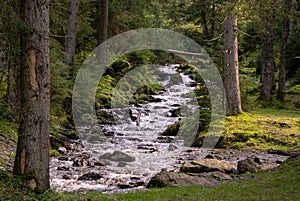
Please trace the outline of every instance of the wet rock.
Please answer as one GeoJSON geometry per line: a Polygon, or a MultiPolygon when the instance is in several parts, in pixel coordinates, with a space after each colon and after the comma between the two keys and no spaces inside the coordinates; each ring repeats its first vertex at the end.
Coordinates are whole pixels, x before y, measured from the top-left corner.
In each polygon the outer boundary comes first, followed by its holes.
{"type": "Polygon", "coordinates": [[[90,166],[91,165],[89,161],[85,159],[78,159],[74,160],[74,161],[72,165],[74,167],[83,167],[90,166]]]}
{"type": "Polygon", "coordinates": [[[61,156],[63,157],[59,157],[58,160],[61,161],[68,161],[69,159],[69,157],[65,156],[61,156]]]}
{"type": "Polygon", "coordinates": [[[214,159],[214,156],[209,154],[206,156],[205,155],[205,159],[214,159]]]}
{"type": "Polygon", "coordinates": [[[118,187],[121,189],[127,189],[132,187],[128,184],[118,184],[118,187]]]}
{"type": "Polygon", "coordinates": [[[84,180],[88,181],[97,180],[101,179],[102,177],[101,175],[97,173],[91,172],[92,173],[87,173],[79,177],[78,180],[84,180]]]}
{"type": "Polygon", "coordinates": [[[166,136],[176,136],[178,133],[180,127],[180,123],[182,122],[178,121],[174,124],[172,125],[170,125],[168,126],[165,131],[164,131],[159,135],[166,136]]]}
{"type": "Polygon", "coordinates": [[[99,157],[99,159],[104,159],[113,161],[122,162],[131,162],[135,161],[135,157],[130,156],[127,154],[123,152],[119,151],[115,151],[112,153],[106,153],[99,157]]]}
{"type": "Polygon", "coordinates": [[[127,165],[127,163],[123,162],[119,162],[117,166],[118,167],[126,167],[127,165]]]}
{"type": "Polygon", "coordinates": [[[66,180],[70,180],[71,178],[71,177],[67,175],[63,175],[62,178],[62,179],[66,180]]]}
{"type": "Polygon", "coordinates": [[[155,103],[159,102],[162,102],[163,100],[159,98],[156,98],[152,96],[150,96],[149,101],[150,102],[157,102],[155,103]]]}
{"type": "Polygon", "coordinates": [[[186,84],[186,86],[195,87],[197,84],[198,83],[194,81],[190,81],[190,82],[186,84]]]}
{"type": "Polygon", "coordinates": [[[269,155],[270,154],[273,154],[285,156],[291,156],[298,155],[300,154],[300,150],[289,150],[285,151],[281,150],[268,150],[269,155]]]}
{"type": "Polygon", "coordinates": [[[152,146],[154,145],[149,144],[151,145],[138,145],[137,149],[141,150],[145,150],[144,154],[145,153],[151,153],[156,152],[159,150],[156,148],[152,146]]]}
{"type": "Polygon", "coordinates": [[[193,176],[188,175],[184,173],[178,173],[174,172],[162,171],[154,176],[147,185],[146,187],[149,188],[159,188],[168,187],[183,186],[187,186],[195,184],[199,185],[212,186],[218,184],[218,181],[212,178],[208,178],[193,176]]]}
{"type": "Polygon", "coordinates": [[[102,131],[105,136],[107,137],[111,137],[115,135],[114,131],[111,131],[105,128],[102,130],[102,131]]]}
{"type": "Polygon", "coordinates": [[[262,160],[260,158],[256,157],[255,156],[254,161],[255,163],[262,164],[262,160]]]}
{"type": "Polygon", "coordinates": [[[231,170],[234,175],[237,175],[238,174],[238,170],[236,168],[232,168],[231,170]]]}
{"type": "Polygon", "coordinates": [[[111,165],[111,161],[110,163],[109,161],[104,159],[101,159],[93,164],[96,166],[107,166],[111,165]]]}
{"type": "Polygon", "coordinates": [[[225,161],[213,159],[203,159],[201,160],[195,160],[190,163],[187,163],[182,166],[180,170],[183,172],[190,173],[195,173],[210,172],[217,171],[229,173],[232,173],[232,165],[228,163],[225,161]]]}
{"type": "Polygon", "coordinates": [[[252,173],[256,172],[260,169],[258,165],[256,163],[249,159],[244,159],[246,160],[242,160],[238,162],[237,169],[240,174],[247,173],[245,172],[250,172],[252,173]]]}
{"type": "Polygon", "coordinates": [[[166,115],[169,117],[180,117],[180,112],[181,112],[180,108],[178,108],[170,110],[168,114],[166,115]]]}
{"type": "Polygon", "coordinates": [[[174,151],[179,148],[175,145],[174,144],[170,144],[168,148],[168,151],[174,151]]]}
{"type": "Polygon", "coordinates": [[[173,140],[173,138],[168,136],[161,136],[157,138],[156,141],[156,142],[163,143],[171,143],[173,140]]]}
{"type": "Polygon", "coordinates": [[[61,154],[66,154],[67,153],[67,149],[64,147],[60,147],[56,150],[61,154]]]}
{"type": "Polygon", "coordinates": [[[61,166],[63,167],[58,167],[57,170],[60,171],[69,171],[71,169],[69,167],[61,166]]]}

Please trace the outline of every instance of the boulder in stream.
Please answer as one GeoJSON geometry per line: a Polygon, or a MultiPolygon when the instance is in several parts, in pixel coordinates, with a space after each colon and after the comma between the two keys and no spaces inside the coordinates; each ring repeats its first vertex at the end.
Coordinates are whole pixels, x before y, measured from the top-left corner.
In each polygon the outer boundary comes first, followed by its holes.
{"type": "Polygon", "coordinates": [[[99,159],[104,159],[112,161],[123,162],[133,162],[135,161],[135,157],[130,156],[127,154],[123,152],[119,151],[115,151],[112,153],[106,153],[99,157],[99,159]]]}
{"type": "Polygon", "coordinates": [[[181,122],[179,121],[178,120],[175,124],[171,125],[170,125],[166,128],[167,129],[163,131],[160,135],[165,136],[176,136],[178,133],[180,126],[181,122]]]}
{"type": "Polygon", "coordinates": [[[101,179],[102,177],[100,174],[92,172],[88,173],[86,173],[79,177],[78,180],[84,180],[88,181],[97,180],[101,179]]]}

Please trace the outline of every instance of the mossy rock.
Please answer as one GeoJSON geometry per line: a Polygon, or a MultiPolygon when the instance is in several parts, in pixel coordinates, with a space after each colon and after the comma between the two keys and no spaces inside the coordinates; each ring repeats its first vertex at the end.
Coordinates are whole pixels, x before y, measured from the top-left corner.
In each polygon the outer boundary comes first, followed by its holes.
{"type": "Polygon", "coordinates": [[[176,136],[178,133],[180,127],[181,121],[177,121],[175,124],[171,125],[170,125],[166,128],[167,129],[163,131],[160,135],[165,136],[176,136]]]}

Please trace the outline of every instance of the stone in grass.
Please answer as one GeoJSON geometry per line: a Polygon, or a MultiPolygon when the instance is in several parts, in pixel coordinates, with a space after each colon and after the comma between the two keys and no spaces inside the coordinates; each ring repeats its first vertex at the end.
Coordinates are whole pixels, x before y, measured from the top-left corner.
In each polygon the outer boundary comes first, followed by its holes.
{"type": "Polygon", "coordinates": [[[213,177],[215,179],[222,181],[231,181],[234,179],[231,176],[223,172],[216,171],[214,172],[202,173],[203,176],[209,177],[213,177]]]}
{"type": "Polygon", "coordinates": [[[86,173],[79,177],[78,180],[90,181],[97,180],[101,179],[102,177],[100,174],[92,172],[88,173],[86,173]]]}
{"type": "Polygon", "coordinates": [[[244,159],[246,160],[242,160],[238,162],[237,169],[240,175],[241,174],[248,172],[252,173],[256,172],[260,169],[258,165],[256,163],[249,159],[244,159]]]}
{"type": "Polygon", "coordinates": [[[135,161],[135,157],[130,156],[127,154],[120,151],[115,151],[112,153],[106,153],[99,157],[99,159],[104,159],[112,161],[121,162],[133,162],[135,161]]]}

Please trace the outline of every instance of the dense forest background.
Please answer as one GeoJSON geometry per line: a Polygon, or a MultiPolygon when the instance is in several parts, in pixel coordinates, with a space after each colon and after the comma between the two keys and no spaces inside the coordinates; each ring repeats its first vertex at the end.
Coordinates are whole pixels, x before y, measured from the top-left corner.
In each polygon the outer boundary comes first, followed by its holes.
{"type": "MultiPolygon", "coordinates": [[[[51,135],[70,134],[69,128],[72,123],[71,105],[72,89],[77,71],[90,52],[106,39],[129,30],[141,28],[163,28],[179,32],[191,38],[201,45],[211,56],[223,76],[224,70],[224,22],[231,13],[237,16],[238,22],[236,29],[238,33],[238,44],[241,99],[243,110],[248,111],[258,106],[291,109],[299,106],[299,101],[295,95],[300,83],[300,70],[299,66],[300,46],[300,23],[299,16],[300,2],[292,0],[272,1],[233,1],[228,5],[228,1],[216,0],[212,1],[198,0],[172,1],[137,1],[133,0],[123,1],[105,1],[83,0],[79,1],[53,0],[50,4],[50,35],[51,65],[51,135]],[[261,92],[262,68],[267,61],[273,65],[271,69],[274,79],[270,98],[263,97],[261,92]],[[281,96],[278,92],[283,81],[284,88],[281,96]],[[291,95],[286,98],[286,93],[291,95]]],[[[14,0],[2,0],[1,4],[0,31],[0,117],[17,123],[20,104],[18,83],[20,79],[20,36],[29,29],[20,17],[19,2],[14,0]]],[[[143,64],[156,63],[162,64],[180,62],[180,60],[173,58],[168,54],[155,51],[146,51],[142,52],[135,52],[126,56],[113,64],[113,72],[107,72],[106,81],[98,86],[101,92],[97,94],[96,108],[109,107],[110,91],[124,72],[120,68],[129,69],[143,64]]]]}

